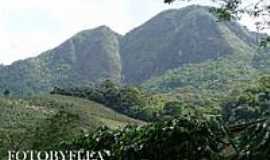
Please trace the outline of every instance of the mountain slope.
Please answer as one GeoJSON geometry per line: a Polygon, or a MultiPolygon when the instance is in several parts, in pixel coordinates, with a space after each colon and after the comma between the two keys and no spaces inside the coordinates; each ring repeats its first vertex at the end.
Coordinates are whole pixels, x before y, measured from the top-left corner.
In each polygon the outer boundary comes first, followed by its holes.
{"type": "Polygon", "coordinates": [[[210,13],[208,8],[199,6],[190,6],[182,9],[166,11],[158,15],[146,23],[127,34],[123,39],[121,50],[121,57],[122,55],[124,81],[127,83],[140,83],[154,76],[160,75],[169,69],[177,68],[190,63],[200,63],[210,59],[221,57],[232,54],[237,51],[239,46],[231,45],[238,42],[230,42],[225,36],[237,37],[243,41],[246,48],[255,44],[253,35],[235,22],[221,23],[217,22],[216,17],[210,13]],[[227,35],[224,34],[225,30],[228,30],[227,35]]]}
{"type": "Polygon", "coordinates": [[[54,49],[46,52],[37,57],[28,59],[23,61],[18,61],[11,65],[0,68],[0,90],[8,89],[13,93],[21,95],[25,95],[38,92],[49,91],[51,87],[58,86],[83,85],[93,82],[97,83],[105,79],[111,79],[115,81],[120,81],[121,77],[121,67],[119,49],[119,41],[122,37],[106,27],[102,26],[92,30],[87,30],[79,33],[74,36],[73,37],[54,49]]]}

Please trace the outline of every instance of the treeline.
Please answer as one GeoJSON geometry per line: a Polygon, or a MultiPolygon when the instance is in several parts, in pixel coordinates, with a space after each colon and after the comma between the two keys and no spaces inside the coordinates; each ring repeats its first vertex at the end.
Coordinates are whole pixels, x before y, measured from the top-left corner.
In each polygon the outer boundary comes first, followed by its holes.
{"type": "Polygon", "coordinates": [[[194,116],[204,118],[204,112],[211,113],[217,111],[212,111],[214,107],[203,107],[199,108],[194,105],[186,103],[184,101],[174,98],[169,98],[170,96],[166,95],[156,92],[149,92],[143,88],[135,86],[122,86],[115,83],[109,80],[107,80],[98,85],[94,85],[86,87],[70,88],[63,89],[56,87],[49,93],[53,94],[57,94],[67,96],[71,96],[83,98],[103,104],[119,112],[134,118],[150,122],[171,119],[175,117],[182,116],[194,116]]]}
{"type": "Polygon", "coordinates": [[[219,100],[219,102],[209,102],[210,106],[206,106],[200,107],[196,104],[186,103],[179,98],[171,98],[171,94],[168,96],[158,93],[149,92],[142,88],[133,86],[120,86],[109,80],[105,81],[99,85],[86,87],[63,89],[55,87],[51,94],[58,94],[68,96],[73,96],[88,99],[105,105],[119,112],[127,115],[131,117],[147,121],[165,120],[180,116],[193,116],[204,119],[206,117],[213,116],[211,117],[221,116],[224,122],[231,124],[238,124],[256,120],[261,118],[268,117],[270,114],[269,104],[270,106],[270,76],[264,76],[255,81],[250,83],[248,89],[236,89],[239,93],[233,93],[219,100]]]}
{"type": "Polygon", "coordinates": [[[85,98],[105,105],[119,112],[127,115],[131,117],[147,121],[151,121],[157,119],[162,109],[166,102],[164,98],[159,95],[155,95],[148,93],[143,89],[138,87],[126,86],[120,86],[109,80],[107,80],[102,83],[98,85],[85,87],[63,89],[56,87],[51,92],[51,94],[55,94],[85,98]]]}

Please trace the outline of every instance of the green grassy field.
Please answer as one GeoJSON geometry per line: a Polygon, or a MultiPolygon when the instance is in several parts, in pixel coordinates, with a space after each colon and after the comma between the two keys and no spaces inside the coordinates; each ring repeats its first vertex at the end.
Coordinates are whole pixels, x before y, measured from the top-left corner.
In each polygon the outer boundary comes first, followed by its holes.
{"type": "Polygon", "coordinates": [[[86,133],[91,132],[101,126],[107,126],[111,128],[116,128],[128,125],[138,125],[145,124],[141,121],[139,121],[118,113],[100,104],[90,101],[78,98],[61,96],[56,95],[54,96],[41,96],[26,98],[12,98],[0,97],[0,156],[3,157],[8,149],[27,149],[38,148],[43,149],[54,143],[58,143],[63,140],[68,139],[82,133],[86,133]]]}

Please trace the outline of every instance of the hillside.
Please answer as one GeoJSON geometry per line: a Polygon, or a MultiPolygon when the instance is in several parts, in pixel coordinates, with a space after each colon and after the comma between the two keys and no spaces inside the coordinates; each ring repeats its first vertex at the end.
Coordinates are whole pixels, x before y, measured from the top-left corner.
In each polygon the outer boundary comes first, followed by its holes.
{"type": "MultiPolygon", "coordinates": [[[[248,87],[250,83],[255,81],[262,75],[269,74],[269,49],[256,47],[256,40],[251,38],[248,41],[247,37],[248,33],[251,35],[255,33],[248,32],[244,32],[245,30],[236,31],[236,27],[231,27],[238,24],[232,22],[230,28],[223,28],[222,32],[225,39],[233,48],[235,48],[232,54],[198,63],[190,63],[177,68],[167,70],[164,74],[152,77],[141,85],[148,90],[167,93],[171,96],[182,96],[188,92],[190,101],[197,101],[195,96],[202,96],[205,98],[212,98],[217,101],[227,96],[236,94],[248,87]]],[[[219,23],[224,25],[228,25],[227,21],[226,23],[219,23]]]]}
{"type": "Polygon", "coordinates": [[[143,124],[143,122],[132,119],[124,115],[119,114],[104,106],[91,101],[71,97],[59,96],[42,96],[38,97],[33,97],[24,99],[6,98],[0,98],[0,143],[1,141],[0,153],[7,153],[1,151],[8,149],[14,149],[18,148],[23,149],[34,147],[42,148],[46,148],[46,145],[54,145],[50,143],[58,143],[64,140],[77,135],[94,131],[97,128],[104,125],[113,128],[123,127],[128,124],[143,124]]]}
{"type": "Polygon", "coordinates": [[[204,101],[215,101],[220,103],[224,97],[236,94],[248,87],[250,83],[257,80],[260,75],[267,74],[267,65],[264,65],[268,61],[266,57],[267,52],[261,51],[254,47],[251,47],[242,39],[230,33],[233,31],[224,29],[224,37],[235,49],[233,53],[225,56],[199,63],[186,64],[181,67],[168,70],[163,74],[158,76],[153,77],[142,84],[142,86],[148,90],[165,93],[173,97],[177,97],[189,103],[195,104],[197,102],[197,106],[206,106],[210,104],[204,101]],[[259,67],[259,63],[264,66],[265,70],[259,67]]]}
{"type": "Polygon", "coordinates": [[[169,91],[178,88],[189,86],[196,88],[211,88],[215,90],[221,90],[225,88],[220,88],[224,83],[236,81],[245,81],[252,80],[257,77],[261,73],[267,73],[260,69],[255,67],[253,63],[262,63],[257,60],[261,54],[257,54],[257,49],[250,47],[237,37],[229,37],[228,38],[226,34],[226,39],[236,48],[235,52],[230,55],[228,55],[211,60],[195,64],[187,64],[181,67],[169,70],[163,75],[154,77],[143,84],[146,88],[153,90],[165,91],[169,91]]]}

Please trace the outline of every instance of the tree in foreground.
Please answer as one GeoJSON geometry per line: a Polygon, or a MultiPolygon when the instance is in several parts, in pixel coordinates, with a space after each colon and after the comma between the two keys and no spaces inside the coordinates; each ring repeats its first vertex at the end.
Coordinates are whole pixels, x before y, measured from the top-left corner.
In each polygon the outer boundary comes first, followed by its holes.
{"type": "Polygon", "coordinates": [[[56,149],[67,150],[88,150],[96,152],[110,153],[110,155],[104,159],[121,160],[126,160],[124,159],[133,160],[143,159],[164,160],[164,159],[171,160],[179,159],[194,160],[201,160],[205,159],[212,160],[221,159],[222,157],[220,153],[224,146],[223,139],[225,134],[219,124],[215,122],[210,122],[186,118],[179,118],[171,120],[152,124],[144,126],[128,126],[122,129],[112,130],[105,127],[101,128],[92,134],[90,135],[84,135],[76,139],[71,142],[63,143],[56,149]]]}
{"type": "Polygon", "coordinates": [[[9,96],[10,95],[10,91],[9,90],[5,90],[3,93],[4,96],[9,96]]]}

